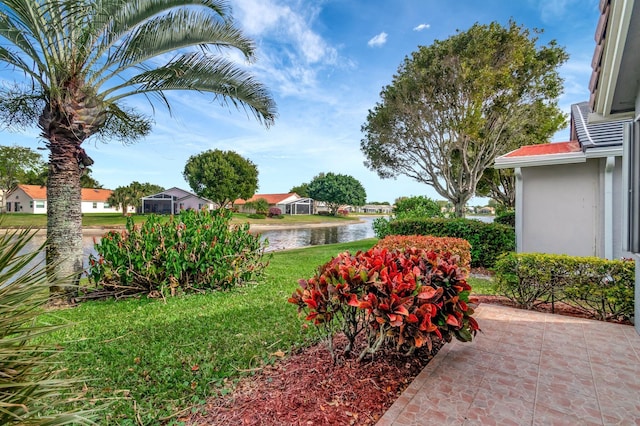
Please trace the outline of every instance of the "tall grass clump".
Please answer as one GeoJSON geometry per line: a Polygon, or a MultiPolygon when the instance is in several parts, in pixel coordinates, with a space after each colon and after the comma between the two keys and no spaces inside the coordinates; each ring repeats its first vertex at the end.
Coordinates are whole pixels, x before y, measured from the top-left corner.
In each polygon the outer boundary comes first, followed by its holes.
{"type": "Polygon", "coordinates": [[[28,230],[8,232],[0,236],[0,425],[41,425],[94,424],[91,417],[95,414],[91,411],[77,412],[67,411],[66,402],[79,396],[71,390],[78,382],[72,379],[62,378],[60,374],[62,369],[59,359],[62,349],[55,343],[42,344],[40,338],[66,326],[64,325],[50,326],[37,323],[36,319],[42,312],[42,307],[48,302],[48,289],[50,285],[65,286],[63,280],[55,279],[48,281],[45,266],[36,259],[41,250],[30,252],[27,247],[35,233],[28,230]]]}

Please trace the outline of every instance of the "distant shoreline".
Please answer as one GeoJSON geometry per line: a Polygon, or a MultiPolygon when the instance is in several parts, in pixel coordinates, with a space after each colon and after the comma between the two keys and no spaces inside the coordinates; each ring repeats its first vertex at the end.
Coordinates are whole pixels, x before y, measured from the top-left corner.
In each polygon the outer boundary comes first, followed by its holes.
{"type": "MultiPolygon", "coordinates": [[[[319,228],[326,227],[343,226],[355,224],[364,223],[364,220],[360,219],[358,220],[339,222],[302,223],[292,224],[260,224],[250,223],[250,231],[261,232],[275,230],[283,230],[305,228],[319,228]]],[[[82,230],[83,235],[94,236],[100,236],[110,231],[118,231],[125,230],[125,225],[120,225],[118,226],[95,226],[83,227],[82,230]]],[[[41,235],[46,234],[47,228],[34,228],[32,230],[36,231],[36,234],[41,235]]],[[[27,228],[10,227],[12,228],[0,228],[6,232],[14,230],[21,230],[27,228]]],[[[240,225],[243,223],[235,223],[234,225],[240,225]]]]}

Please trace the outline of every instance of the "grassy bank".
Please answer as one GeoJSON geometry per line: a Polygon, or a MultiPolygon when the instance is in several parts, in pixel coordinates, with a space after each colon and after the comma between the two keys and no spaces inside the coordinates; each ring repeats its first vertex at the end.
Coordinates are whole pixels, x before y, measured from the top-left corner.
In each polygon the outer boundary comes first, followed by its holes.
{"type": "Polygon", "coordinates": [[[317,266],[344,250],[369,249],[376,241],[371,240],[294,250],[274,254],[265,278],[258,284],[223,292],[162,300],[136,299],[123,301],[89,302],[72,309],[47,313],[41,320],[51,323],[70,321],[78,324],[49,338],[65,345],[64,364],[71,374],[87,377],[87,398],[111,402],[107,416],[101,424],[136,424],[135,418],[139,416],[143,424],[157,424],[159,419],[170,417],[183,408],[203,403],[207,397],[224,391],[237,378],[273,361],[293,348],[307,344],[315,337],[302,329],[295,307],[286,301],[296,287],[298,279],[311,276],[317,266]]]}
{"type": "MultiPolygon", "coordinates": [[[[286,215],[281,219],[270,219],[272,218],[258,219],[248,218],[246,214],[237,213],[233,215],[232,223],[246,223],[270,225],[292,225],[301,224],[334,223],[338,224],[358,220],[357,216],[342,217],[311,215],[286,215]]],[[[10,214],[0,214],[0,228],[46,228],[47,214],[12,213],[10,214]]],[[[126,224],[126,219],[121,213],[89,213],[82,216],[82,225],[85,227],[122,227],[126,224]]],[[[146,217],[145,215],[133,215],[134,223],[143,223],[146,217]]]]}
{"type": "MultiPolygon", "coordinates": [[[[298,279],[310,277],[318,266],[343,251],[367,250],[374,245],[375,239],[321,246],[275,253],[263,279],[258,283],[230,291],[162,300],[141,298],[122,301],[86,302],[76,308],[50,312],[42,316],[41,320],[48,323],[73,322],[77,325],[47,338],[65,346],[64,365],[72,375],[85,377],[86,395],[90,400],[110,403],[100,424],[158,424],[176,417],[182,409],[202,405],[208,397],[226,392],[239,377],[258,371],[265,363],[272,363],[295,348],[308,345],[318,338],[311,330],[305,330],[294,306],[287,303],[287,299],[296,288],[298,279]]],[[[481,280],[473,279],[471,285],[482,284],[481,280]]]]}

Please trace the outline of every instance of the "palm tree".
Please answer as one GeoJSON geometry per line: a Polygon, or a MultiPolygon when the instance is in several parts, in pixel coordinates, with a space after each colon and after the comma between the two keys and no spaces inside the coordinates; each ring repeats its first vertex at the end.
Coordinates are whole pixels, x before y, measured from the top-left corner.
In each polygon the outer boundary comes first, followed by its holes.
{"type": "Polygon", "coordinates": [[[131,205],[130,202],[129,187],[117,187],[108,199],[107,202],[112,206],[120,208],[124,217],[127,214],[128,206],[131,205]]]}
{"type": "MultiPolygon", "coordinates": [[[[49,152],[47,247],[47,262],[53,265],[52,274],[79,277],[82,267],[80,174],[94,163],[81,146],[88,137],[114,138],[128,143],[149,133],[151,129],[150,118],[127,107],[123,100],[135,94],[171,108],[165,92],[172,90],[190,90],[213,93],[216,100],[250,111],[260,123],[269,126],[275,118],[275,105],[266,88],[235,64],[220,55],[226,49],[238,51],[249,61],[254,58],[254,43],[233,25],[227,1],[219,0],[3,0],[0,5],[0,62],[27,76],[26,83],[0,89],[0,120],[10,126],[23,128],[37,123],[49,152]]],[[[52,287],[52,292],[60,292],[60,288],[52,287]]]]}

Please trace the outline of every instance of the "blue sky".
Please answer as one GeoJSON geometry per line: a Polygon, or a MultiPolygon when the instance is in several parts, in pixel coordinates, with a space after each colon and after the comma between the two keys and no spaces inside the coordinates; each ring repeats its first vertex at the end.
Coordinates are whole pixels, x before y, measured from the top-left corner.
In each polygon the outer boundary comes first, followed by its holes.
{"type": "MultiPolygon", "coordinates": [[[[442,199],[432,188],[403,177],[393,180],[383,180],[363,165],[364,157],[360,151],[361,129],[368,111],[377,103],[382,86],[389,84],[401,61],[419,46],[454,35],[456,29],[465,30],[475,23],[499,22],[505,25],[510,18],[527,27],[542,29],[541,42],[556,39],[569,53],[571,59],[560,69],[566,85],[559,104],[567,114],[572,103],[587,100],[591,60],[595,44],[593,37],[599,14],[597,0],[454,0],[236,0],[230,2],[238,25],[257,43],[257,61],[248,68],[270,89],[279,109],[275,126],[266,129],[243,111],[225,108],[205,94],[173,93],[170,97],[173,107],[173,116],[160,107],[155,110],[155,127],[147,139],[126,147],[116,142],[106,143],[84,142],[85,149],[94,160],[93,175],[106,189],[126,185],[135,180],[170,187],[189,188],[181,174],[188,157],[209,149],[233,150],[255,163],[259,170],[259,193],[286,193],[291,187],[310,180],[321,171],[352,175],[364,185],[369,201],[393,201],[399,196],[425,195],[437,199],[442,199]]],[[[15,144],[36,148],[41,145],[36,128],[20,133],[0,132],[0,144],[15,144]]],[[[143,98],[129,100],[128,104],[151,114],[152,110],[143,98]]],[[[554,136],[553,141],[567,140],[569,134],[567,128],[554,136]]],[[[12,74],[2,69],[0,79],[10,79],[12,74]]]]}

